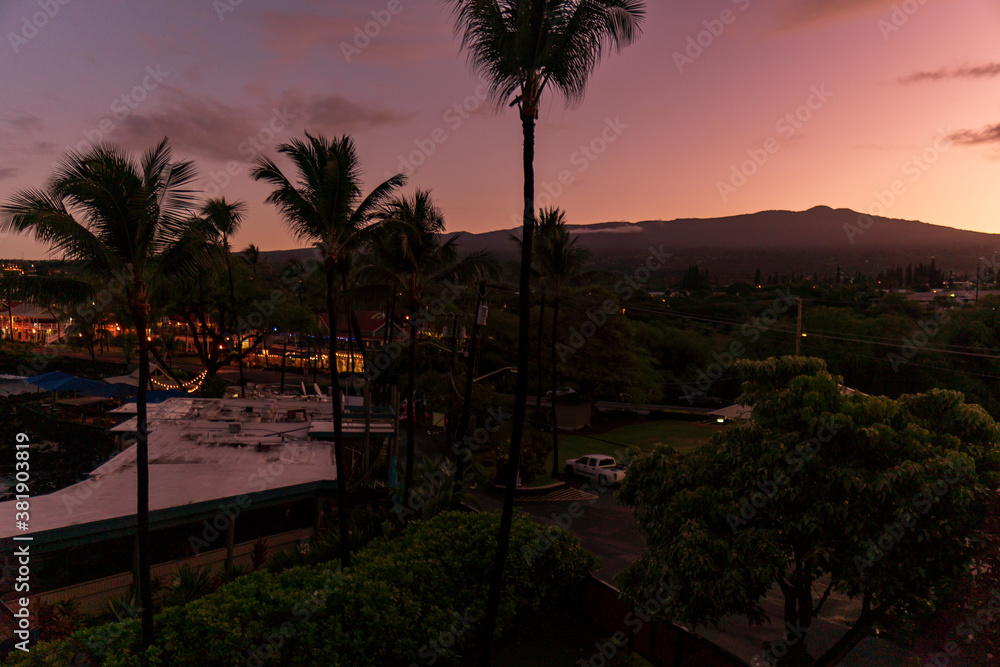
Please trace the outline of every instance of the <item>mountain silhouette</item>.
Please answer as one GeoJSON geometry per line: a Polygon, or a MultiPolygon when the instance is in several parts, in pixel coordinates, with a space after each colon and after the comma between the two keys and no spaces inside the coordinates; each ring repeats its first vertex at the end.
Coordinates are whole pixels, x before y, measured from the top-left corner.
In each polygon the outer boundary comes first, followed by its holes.
{"type": "MultiPolygon", "coordinates": [[[[695,264],[708,271],[713,280],[749,280],[758,267],[766,274],[833,276],[839,267],[845,277],[858,272],[869,276],[893,265],[927,263],[934,257],[937,266],[947,273],[975,275],[977,259],[1000,253],[1000,235],[977,232],[920,222],[865,215],[853,210],[817,206],[802,212],[771,210],[756,213],[708,219],[691,218],[634,222],[609,222],[587,225],[568,225],[581,246],[591,251],[597,267],[621,271],[642,262],[653,246],[674,254],[665,271],[671,276],[695,264]]],[[[482,233],[461,233],[460,247],[463,252],[482,250],[494,252],[500,259],[516,260],[520,253],[510,234],[520,236],[520,228],[482,233]]],[[[269,261],[287,261],[288,250],[268,256],[269,261]]]]}

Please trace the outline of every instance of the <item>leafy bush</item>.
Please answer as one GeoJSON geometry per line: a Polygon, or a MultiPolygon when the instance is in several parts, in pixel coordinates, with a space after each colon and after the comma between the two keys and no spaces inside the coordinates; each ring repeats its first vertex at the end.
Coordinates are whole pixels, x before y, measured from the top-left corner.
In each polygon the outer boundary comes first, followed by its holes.
{"type": "MultiPolygon", "coordinates": [[[[393,665],[420,663],[453,664],[476,635],[476,624],[483,616],[500,515],[446,512],[428,521],[415,521],[395,539],[380,538],[356,554],[353,567],[341,573],[338,563],[298,567],[279,573],[262,570],[240,577],[209,595],[182,606],[165,609],[156,616],[156,643],[140,657],[131,652],[140,631],[136,620],[81,631],[66,639],[34,647],[30,653],[13,656],[13,665],[38,667],[73,664],[81,650],[102,658],[94,662],[102,667],[247,664],[274,665],[393,665]]],[[[542,528],[525,515],[515,516],[511,545],[497,627],[500,632],[509,627],[516,615],[536,611],[547,597],[565,595],[599,563],[570,534],[546,529],[545,549],[536,548],[542,528]],[[521,555],[529,545],[536,545],[529,560],[521,555]]]]}
{"type": "Polygon", "coordinates": [[[215,581],[210,570],[192,567],[186,563],[177,568],[172,579],[161,591],[161,604],[165,607],[185,604],[193,600],[203,596],[213,591],[215,587],[215,581]]]}

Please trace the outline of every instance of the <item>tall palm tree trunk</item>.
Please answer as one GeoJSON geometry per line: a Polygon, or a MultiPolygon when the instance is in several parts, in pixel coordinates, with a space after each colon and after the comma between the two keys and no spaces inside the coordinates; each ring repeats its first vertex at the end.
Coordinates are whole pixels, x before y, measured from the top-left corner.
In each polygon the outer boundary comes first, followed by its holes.
{"type": "MultiPolygon", "coordinates": [[[[356,311],[352,310],[350,317],[351,321],[352,335],[360,356],[362,363],[362,374],[364,369],[369,367],[366,348],[364,344],[356,311]]],[[[353,371],[353,360],[352,362],[352,373],[353,371]]]]}
{"type": "MultiPolygon", "coordinates": [[[[337,338],[335,332],[335,324],[332,324],[329,346],[330,367],[332,387],[331,386],[334,432],[334,451],[337,474],[338,511],[342,568],[350,568],[349,513],[347,487],[349,477],[344,455],[342,424],[342,406],[339,379],[339,368],[336,362],[336,352],[337,338]]],[[[327,305],[331,323],[336,323],[336,314],[334,292],[336,286],[334,273],[335,267],[332,261],[327,262],[327,305]]]]}
{"type": "Polygon", "coordinates": [[[540,313],[538,327],[538,334],[537,338],[538,342],[537,367],[538,368],[537,391],[535,408],[536,414],[536,418],[540,418],[541,412],[542,392],[544,379],[543,362],[543,350],[544,318],[546,303],[545,294],[541,292],[540,309],[540,313]]]}
{"type": "MultiPolygon", "coordinates": [[[[310,350],[310,362],[313,374],[313,383],[317,385],[317,376],[320,363],[320,341],[318,335],[315,340],[315,361],[312,357],[312,350],[310,350]]],[[[335,356],[330,358],[330,364],[338,364],[338,373],[339,371],[339,365],[335,356]]]]}
{"type": "Polygon", "coordinates": [[[557,328],[560,298],[559,290],[557,287],[554,299],[553,317],[551,341],[551,355],[550,359],[551,367],[552,396],[551,400],[552,418],[552,429],[553,453],[552,476],[556,477],[560,472],[558,448],[558,418],[556,409],[558,378],[558,367],[556,355],[557,337],[557,328]]]}
{"type": "Polygon", "coordinates": [[[283,345],[281,362],[280,381],[280,393],[284,394],[285,390],[285,379],[287,356],[288,340],[288,334],[283,332],[283,345]]]}
{"type": "MultiPolygon", "coordinates": [[[[137,333],[139,353],[139,384],[137,392],[137,426],[136,449],[137,483],[137,523],[136,534],[138,557],[139,598],[141,607],[141,644],[143,649],[151,645],[154,637],[149,516],[149,464],[148,451],[147,390],[150,381],[149,362],[149,343],[147,339],[147,308],[145,302],[139,301],[133,306],[133,318],[137,333]]],[[[137,287],[137,292],[142,295],[145,291],[143,287],[137,287]]]]}
{"type": "Polygon", "coordinates": [[[241,390],[241,398],[245,398],[246,394],[246,382],[244,372],[244,362],[242,350],[242,338],[239,332],[238,319],[237,317],[234,282],[230,256],[227,246],[226,251],[226,259],[229,287],[230,295],[231,317],[232,328],[236,337],[236,351],[239,369],[240,384],[241,390]]]}
{"type": "Polygon", "coordinates": [[[395,294],[394,294],[391,301],[388,322],[389,327],[387,340],[388,344],[393,343],[395,338],[395,329],[394,325],[396,298],[395,294]]]}
{"type": "Polygon", "coordinates": [[[418,327],[415,322],[416,304],[412,304],[411,311],[414,315],[411,322],[409,336],[408,382],[407,391],[408,400],[407,407],[407,457],[404,482],[404,499],[409,500],[413,480],[415,456],[415,413],[416,409],[415,390],[416,360],[416,346],[418,327]]]}
{"type": "Polygon", "coordinates": [[[519,319],[517,365],[518,371],[515,392],[515,399],[508,468],[501,521],[482,630],[482,643],[486,665],[490,657],[500,598],[504,570],[509,548],[513,513],[515,485],[520,464],[521,449],[527,401],[530,333],[530,288],[532,247],[534,228],[534,143],[535,121],[532,112],[522,112],[524,188],[524,202],[521,263],[520,270],[519,319]]]}

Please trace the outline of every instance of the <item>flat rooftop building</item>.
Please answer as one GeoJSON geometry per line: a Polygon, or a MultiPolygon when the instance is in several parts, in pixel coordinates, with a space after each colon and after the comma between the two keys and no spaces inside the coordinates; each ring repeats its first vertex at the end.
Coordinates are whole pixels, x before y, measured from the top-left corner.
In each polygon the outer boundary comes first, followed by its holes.
{"type": "MultiPolygon", "coordinates": [[[[335,494],[340,477],[334,460],[331,402],[317,398],[207,399],[181,397],[148,406],[151,537],[155,577],[170,574],[181,562],[206,567],[249,563],[254,541],[265,537],[271,552],[295,546],[313,537],[335,494]]],[[[30,531],[15,530],[15,501],[0,502],[0,548],[9,553],[15,548],[14,536],[31,536],[32,594],[49,602],[73,597],[85,609],[99,610],[107,599],[123,596],[131,587],[135,545],[137,480],[134,403],[111,411],[124,420],[111,430],[128,442],[122,451],[93,471],[86,480],[49,494],[31,498],[30,531]]],[[[389,408],[345,408],[344,431],[350,466],[388,468],[395,444],[396,418],[389,408]]],[[[17,596],[5,580],[0,597],[5,602],[17,596]]]]}

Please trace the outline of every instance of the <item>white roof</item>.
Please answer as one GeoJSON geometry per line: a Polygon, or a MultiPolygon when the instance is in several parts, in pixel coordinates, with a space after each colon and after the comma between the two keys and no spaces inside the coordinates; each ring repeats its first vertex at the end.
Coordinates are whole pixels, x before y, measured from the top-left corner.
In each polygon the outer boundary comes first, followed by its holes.
{"type": "Polygon", "coordinates": [[[734,404],[708,413],[709,415],[723,418],[724,419],[749,419],[752,414],[752,407],[739,404],[734,404]]]}
{"type": "Polygon", "coordinates": [[[55,321],[57,316],[49,309],[33,304],[23,303],[12,308],[10,313],[13,317],[24,318],[30,318],[45,319],[55,321]]]}
{"type": "MultiPolygon", "coordinates": [[[[317,481],[337,479],[331,443],[308,440],[309,424],[292,423],[244,424],[239,434],[229,434],[229,424],[223,422],[192,421],[162,426],[149,435],[150,509],[154,511],[317,481]]],[[[136,449],[133,445],[94,471],[90,479],[55,492],[31,498],[30,532],[15,531],[14,501],[0,503],[0,538],[4,538],[133,515],[136,511],[136,449]]]]}
{"type": "MultiPolygon", "coordinates": [[[[292,411],[298,413],[298,418],[306,422],[332,419],[332,403],[313,397],[279,397],[266,398],[218,399],[175,397],[161,403],[147,405],[147,422],[151,431],[166,423],[173,423],[194,420],[210,420],[214,422],[238,422],[243,424],[268,423],[286,419],[292,411]]],[[[137,432],[136,418],[132,418],[112,428],[112,432],[137,432]]],[[[136,414],[136,403],[129,403],[111,411],[110,414],[136,414]]]]}
{"type": "MultiPolygon", "coordinates": [[[[134,386],[139,386],[139,370],[137,367],[134,371],[126,375],[109,377],[103,379],[107,384],[128,384],[134,386]]],[[[169,377],[160,367],[153,363],[149,364],[151,377],[156,378],[165,377],[169,377]]],[[[174,386],[174,381],[170,378],[169,383],[174,386]]]]}

